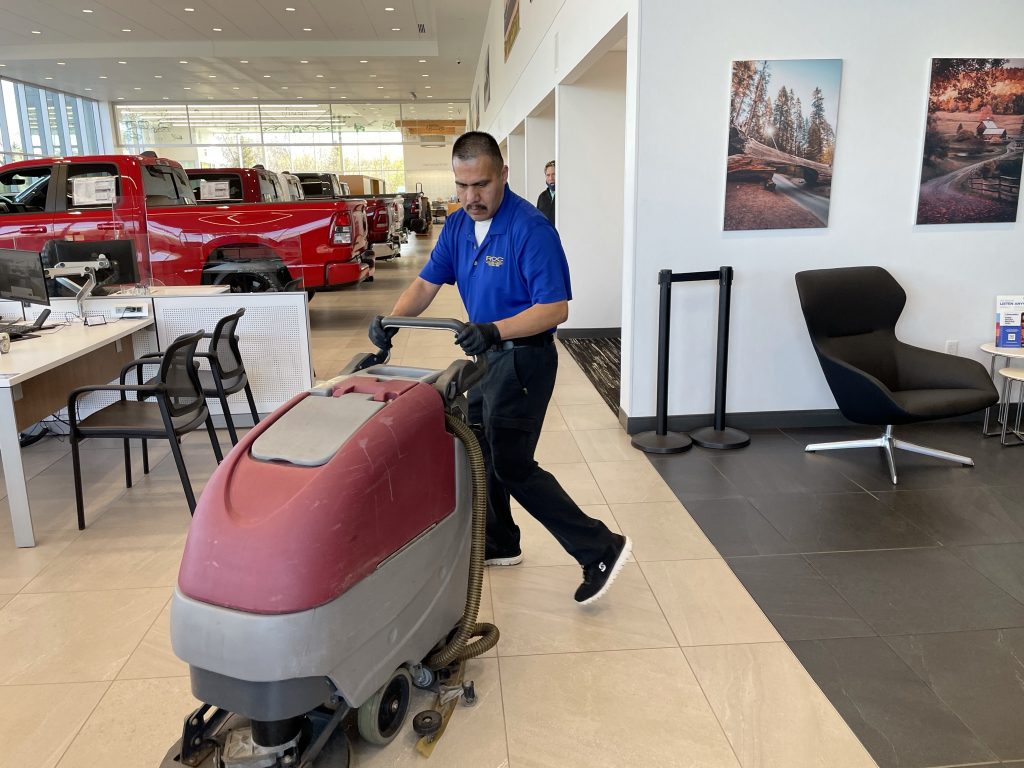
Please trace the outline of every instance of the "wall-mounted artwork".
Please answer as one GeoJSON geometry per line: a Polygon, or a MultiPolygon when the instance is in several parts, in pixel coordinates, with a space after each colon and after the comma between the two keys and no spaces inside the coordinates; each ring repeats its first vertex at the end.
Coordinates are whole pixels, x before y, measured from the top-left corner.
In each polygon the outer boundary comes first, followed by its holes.
{"type": "Polygon", "coordinates": [[[1024,147],[1024,59],[932,59],[932,65],[920,191],[918,201],[917,224],[1016,222],[1024,147]]]}
{"type": "Polygon", "coordinates": [[[484,72],[484,83],[483,87],[484,99],[484,108],[485,110],[489,108],[490,96],[490,77],[489,54],[489,47],[488,47],[485,55],[484,72]]]}
{"type": "Polygon", "coordinates": [[[520,17],[519,0],[505,0],[504,9],[504,58],[507,63],[511,50],[514,45],[520,29],[520,17]]]}
{"type": "Polygon", "coordinates": [[[828,225],[833,162],[842,68],[842,59],[810,59],[806,60],[750,60],[733,62],[724,221],[724,230],[751,230],[821,228],[828,225]]]}

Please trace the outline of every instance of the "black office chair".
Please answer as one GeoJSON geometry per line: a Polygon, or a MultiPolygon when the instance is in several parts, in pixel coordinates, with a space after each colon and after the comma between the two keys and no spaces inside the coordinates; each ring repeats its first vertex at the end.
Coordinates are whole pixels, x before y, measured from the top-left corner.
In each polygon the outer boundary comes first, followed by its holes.
{"type": "Polygon", "coordinates": [[[866,447],[880,447],[886,456],[893,484],[898,483],[893,451],[894,447],[973,467],[973,459],[893,438],[893,426],[964,415],[989,407],[998,401],[998,394],[985,368],[977,361],[908,345],[896,339],[895,328],[906,302],[906,293],[892,275],[880,267],[868,266],[805,271],[796,274],[796,284],[809,333],[827,382],[843,415],[852,422],[886,427],[883,436],[872,439],[806,445],[807,452],[866,447]]]}
{"type": "Polygon", "coordinates": [[[122,370],[119,385],[86,386],[73,390],[69,397],[68,413],[79,531],[85,528],[79,443],[90,437],[123,438],[124,444],[126,487],[132,487],[130,439],[142,439],[144,472],[149,473],[147,439],[168,439],[190,510],[194,514],[196,502],[179,443],[181,437],[205,423],[217,461],[223,458],[199,379],[196,360],[196,347],[203,334],[198,332],[177,338],[168,348],[159,362],[159,374],[151,383],[130,385],[125,383],[128,372],[134,370],[138,373],[143,365],[155,364],[153,360],[139,359],[128,363],[122,370]],[[119,391],[120,399],[81,420],[77,413],[77,400],[87,393],[119,391]],[[136,400],[128,400],[127,393],[135,393],[136,400]]]}
{"type": "MultiPolygon", "coordinates": [[[[247,399],[254,426],[259,422],[259,416],[238,344],[238,338],[235,333],[239,319],[245,314],[245,308],[239,308],[236,312],[220,319],[216,324],[212,333],[203,333],[202,337],[211,341],[207,352],[196,352],[195,357],[208,360],[210,370],[200,369],[199,374],[201,386],[206,397],[220,400],[226,425],[233,445],[237,445],[238,439],[227,396],[243,391],[247,399]]],[[[149,361],[162,357],[164,352],[145,354],[142,359],[149,361]]]]}

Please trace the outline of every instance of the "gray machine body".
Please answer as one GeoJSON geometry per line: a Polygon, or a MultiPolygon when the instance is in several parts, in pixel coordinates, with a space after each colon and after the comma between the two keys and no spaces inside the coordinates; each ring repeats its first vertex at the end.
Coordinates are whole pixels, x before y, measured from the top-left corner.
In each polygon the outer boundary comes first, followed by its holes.
{"type": "MultiPolygon", "coordinates": [[[[202,701],[257,720],[277,720],[303,714],[336,695],[353,707],[361,706],[402,664],[418,664],[460,622],[467,594],[472,518],[470,476],[467,454],[461,442],[454,437],[456,498],[454,511],[381,562],[371,574],[332,601],[313,609],[291,614],[256,614],[196,601],[175,590],[171,607],[171,642],[175,654],[190,665],[193,694],[202,701]]],[[[375,366],[364,373],[386,379],[388,366],[375,366]]],[[[274,439],[263,445],[272,454],[288,441],[274,439]]],[[[301,455],[314,468],[322,457],[315,451],[301,455]]],[[[287,422],[282,418],[263,434],[268,435],[287,422]]],[[[406,369],[410,373],[437,374],[423,369],[406,369]]],[[[420,376],[390,376],[421,380],[420,376]]],[[[330,410],[318,414],[330,419],[330,410]]]]}

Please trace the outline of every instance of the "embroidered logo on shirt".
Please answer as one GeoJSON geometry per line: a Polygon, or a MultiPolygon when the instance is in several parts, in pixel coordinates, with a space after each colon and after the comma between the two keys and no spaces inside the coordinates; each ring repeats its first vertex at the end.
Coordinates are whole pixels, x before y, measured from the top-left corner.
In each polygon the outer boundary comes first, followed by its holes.
{"type": "Polygon", "coordinates": [[[504,262],[504,258],[500,256],[489,255],[485,257],[485,263],[489,266],[494,267],[498,267],[502,266],[504,262]]]}

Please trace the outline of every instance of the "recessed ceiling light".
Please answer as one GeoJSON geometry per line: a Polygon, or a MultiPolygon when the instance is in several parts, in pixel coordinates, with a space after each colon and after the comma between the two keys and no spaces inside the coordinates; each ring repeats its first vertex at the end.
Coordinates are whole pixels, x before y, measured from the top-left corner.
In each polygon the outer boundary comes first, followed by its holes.
{"type": "Polygon", "coordinates": [[[375,78],[378,76],[375,74],[370,74],[369,77],[371,78],[375,78]]]}
{"type": "Polygon", "coordinates": [[[83,89],[86,91],[90,91],[94,90],[90,87],[87,87],[83,89]]]}
{"type": "Polygon", "coordinates": [[[383,89],[385,87],[381,85],[380,85],[376,87],[379,89],[383,89]]]}
{"type": "Polygon", "coordinates": [[[179,64],[187,65],[189,62],[186,60],[179,60],[179,64]]]}
{"type": "Polygon", "coordinates": [[[33,30],[31,30],[31,34],[37,35],[41,35],[42,34],[41,31],[33,30]]]}
{"type": "Polygon", "coordinates": [[[324,78],[324,75],[322,74],[318,74],[317,73],[316,78],[324,78]]]}
{"type": "Polygon", "coordinates": [[[347,96],[342,95],[342,96],[338,97],[341,99],[347,99],[347,96]]]}
{"type": "Polygon", "coordinates": [[[258,99],[260,97],[256,96],[253,96],[250,98],[254,99],[258,99]]]}
{"type": "Polygon", "coordinates": [[[421,77],[425,77],[423,78],[429,77],[429,74],[421,74],[421,77]]]}
{"type": "Polygon", "coordinates": [[[304,97],[302,96],[297,96],[296,98],[300,100],[304,99],[304,97]]]}
{"type": "Polygon", "coordinates": [[[427,98],[434,98],[434,96],[432,95],[427,95],[427,98]]]}
{"type": "Polygon", "coordinates": [[[132,29],[130,28],[124,28],[120,30],[123,32],[128,33],[132,32],[132,29]]]}
{"type": "Polygon", "coordinates": [[[195,10],[195,9],[191,7],[187,7],[183,9],[186,12],[194,12],[195,10]]]}
{"type": "Polygon", "coordinates": [[[5,67],[8,65],[4,64],[0,64],[0,67],[5,67]]]}
{"type": "Polygon", "coordinates": [[[99,76],[99,79],[108,79],[107,76],[99,76]]]}
{"type": "Polygon", "coordinates": [[[162,75],[154,75],[154,78],[157,79],[162,79],[162,75]]]}
{"type": "Polygon", "coordinates": [[[430,89],[433,87],[429,85],[427,85],[423,87],[426,89],[430,89]]]}
{"type": "Polygon", "coordinates": [[[368,60],[360,60],[359,63],[364,64],[368,63],[368,60]]]}
{"type": "Polygon", "coordinates": [[[329,89],[335,89],[338,87],[334,86],[329,86],[329,89]]]}
{"type": "Polygon", "coordinates": [[[307,32],[311,32],[313,30],[310,28],[303,28],[303,31],[307,32]]]}
{"type": "Polygon", "coordinates": [[[240,60],[239,63],[244,64],[248,64],[249,62],[249,60],[240,60]]]}
{"type": "Polygon", "coordinates": [[[282,91],[283,90],[287,90],[288,88],[288,86],[281,86],[282,91]]]}
{"type": "Polygon", "coordinates": [[[392,7],[385,7],[384,10],[390,12],[394,11],[396,9],[392,7]]]}
{"type": "Polygon", "coordinates": [[[426,61],[425,59],[421,59],[417,61],[420,63],[426,63],[426,61]]]}
{"type": "Polygon", "coordinates": [[[231,88],[234,90],[240,90],[240,87],[236,86],[231,88]]]}
{"type": "Polygon", "coordinates": [[[125,97],[121,96],[117,97],[117,100],[124,100],[125,97]]]}
{"type": "Polygon", "coordinates": [[[47,80],[53,80],[53,77],[49,76],[48,76],[43,79],[47,80]]]}
{"type": "Polygon", "coordinates": [[[127,64],[127,62],[122,60],[120,60],[116,63],[123,65],[127,64]]]}
{"type": "Polygon", "coordinates": [[[290,12],[294,12],[296,9],[293,7],[287,7],[283,10],[290,12]]]}
{"type": "Polygon", "coordinates": [[[392,28],[391,31],[394,31],[397,32],[402,30],[399,28],[392,28]]]}
{"type": "Polygon", "coordinates": [[[211,100],[215,97],[212,96],[208,96],[208,99],[211,100]]]}
{"type": "Polygon", "coordinates": [[[93,13],[93,10],[91,9],[82,9],[82,12],[85,13],[93,13]]]}
{"type": "Polygon", "coordinates": [[[222,28],[215,28],[217,27],[213,28],[212,27],[212,31],[217,32],[221,32],[223,31],[222,28]]]}
{"type": "Polygon", "coordinates": [[[165,96],[161,98],[164,100],[169,100],[169,97],[165,96]]]}
{"type": "Polygon", "coordinates": [[[185,87],[182,89],[187,90],[191,90],[191,87],[185,87]]]}
{"type": "Polygon", "coordinates": [[[300,60],[300,63],[303,64],[307,64],[310,62],[307,60],[300,60]]]}
{"type": "Polygon", "coordinates": [[[263,79],[264,78],[268,79],[271,78],[271,75],[263,75],[263,79]]]}
{"type": "Polygon", "coordinates": [[[134,90],[136,91],[140,91],[143,89],[140,87],[134,87],[134,90]]]}
{"type": "Polygon", "coordinates": [[[61,66],[65,66],[66,64],[66,62],[58,61],[57,64],[61,66]]]}

